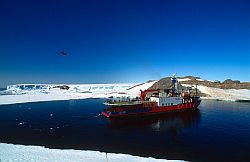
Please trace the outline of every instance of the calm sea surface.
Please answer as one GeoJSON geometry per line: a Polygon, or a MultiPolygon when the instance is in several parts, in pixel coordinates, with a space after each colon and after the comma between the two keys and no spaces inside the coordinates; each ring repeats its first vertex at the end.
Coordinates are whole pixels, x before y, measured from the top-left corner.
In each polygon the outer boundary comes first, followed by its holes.
{"type": "Polygon", "coordinates": [[[51,148],[64,148],[88,150],[97,150],[107,152],[125,153],[147,157],[163,158],[168,159],[182,159],[192,161],[250,161],[250,103],[242,103],[218,101],[209,101],[203,100],[197,111],[190,111],[178,113],[171,113],[167,115],[140,119],[126,120],[111,122],[98,114],[105,108],[103,99],[87,99],[83,100],[59,101],[3,105],[0,106],[0,142],[7,143],[34,145],[39,145],[51,148]]]}

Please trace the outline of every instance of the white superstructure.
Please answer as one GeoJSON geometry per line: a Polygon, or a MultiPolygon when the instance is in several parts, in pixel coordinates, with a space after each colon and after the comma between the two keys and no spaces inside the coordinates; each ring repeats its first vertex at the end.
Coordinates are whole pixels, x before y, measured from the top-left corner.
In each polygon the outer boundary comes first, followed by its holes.
{"type": "Polygon", "coordinates": [[[150,101],[155,102],[157,102],[158,106],[166,106],[177,105],[182,103],[182,98],[180,97],[150,97],[150,101]]]}

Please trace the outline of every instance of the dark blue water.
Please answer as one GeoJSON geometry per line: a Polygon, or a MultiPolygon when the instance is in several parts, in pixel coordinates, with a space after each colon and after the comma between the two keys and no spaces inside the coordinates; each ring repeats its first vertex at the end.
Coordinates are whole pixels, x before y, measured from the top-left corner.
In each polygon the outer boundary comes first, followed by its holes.
{"type": "Polygon", "coordinates": [[[96,116],[106,107],[101,103],[105,101],[101,99],[88,99],[86,100],[80,100],[60,101],[4,105],[0,106],[0,142],[19,144],[39,145],[51,148],[63,148],[96,150],[110,152],[126,153],[139,156],[172,159],[182,159],[192,161],[250,161],[250,103],[243,103],[216,101],[202,101],[198,111],[190,111],[178,113],[171,113],[167,115],[148,118],[126,120],[111,122],[101,116],[96,116]]]}

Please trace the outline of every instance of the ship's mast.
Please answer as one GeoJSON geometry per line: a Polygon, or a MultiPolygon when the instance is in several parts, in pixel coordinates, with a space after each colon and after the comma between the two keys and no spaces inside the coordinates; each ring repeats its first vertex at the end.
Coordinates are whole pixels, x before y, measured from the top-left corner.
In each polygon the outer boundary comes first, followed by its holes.
{"type": "Polygon", "coordinates": [[[173,74],[173,78],[172,76],[171,79],[173,87],[173,92],[176,94],[178,92],[178,88],[177,85],[178,81],[176,77],[176,74],[173,74]]]}

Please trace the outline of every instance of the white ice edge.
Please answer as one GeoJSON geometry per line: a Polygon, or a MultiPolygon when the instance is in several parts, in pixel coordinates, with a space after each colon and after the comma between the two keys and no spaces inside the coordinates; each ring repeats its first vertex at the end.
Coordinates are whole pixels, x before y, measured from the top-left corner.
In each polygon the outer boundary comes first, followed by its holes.
{"type": "Polygon", "coordinates": [[[117,96],[122,95],[117,93],[121,92],[126,94],[123,95],[127,95],[133,97],[139,96],[140,92],[140,90],[144,90],[147,89],[153,85],[156,81],[152,81],[154,82],[139,84],[141,85],[137,86],[134,85],[139,85],[137,84],[130,84],[132,83],[124,84],[126,83],[120,84],[90,84],[74,85],[70,85],[69,84],[70,88],[69,90],[52,89],[33,90],[29,91],[21,90],[14,88],[13,89],[14,91],[18,91],[18,93],[22,93],[24,92],[26,94],[10,95],[0,95],[0,105],[12,104],[21,103],[35,102],[46,101],[67,100],[76,99],[99,98],[106,98],[110,96],[117,96]],[[109,89],[101,88],[107,86],[114,86],[113,89],[109,89]],[[128,87],[132,87],[134,86],[135,86],[135,87],[131,89],[125,88],[128,87]],[[89,91],[90,89],[91,93],[82,93],[85,92],[89,91]],[[97,89],[93,89],[94,86],[97,89]]]}
{"type": "Polygon", "coordinates": [[[178,162],[183,160],[175,160],[157,159],[150,157],[146,158],[144,157],[134,156],[126,154],[107,153],[107,154],[104,152],[85,150],[59,149],[51,149],[40,146],[31,146],[17,145],[2,143],[0,143],[0,161],[2,162],[17,161],[27,161],[36,162],[68,162],[178,162]]]}

